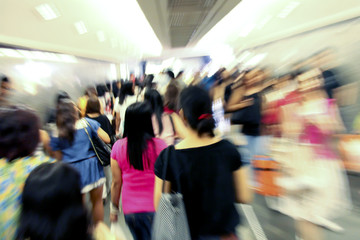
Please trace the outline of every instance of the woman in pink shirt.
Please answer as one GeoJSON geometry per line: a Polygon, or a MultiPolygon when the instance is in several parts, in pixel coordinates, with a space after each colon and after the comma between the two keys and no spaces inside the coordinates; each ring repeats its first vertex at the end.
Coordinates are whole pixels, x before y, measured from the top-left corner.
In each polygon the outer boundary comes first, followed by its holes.
{"type": "Polygon", "coordinates": [[[155,212],[153,199],[154,187],[154,165],[157,158],[160,153],[167,145],[163,140],[155,138],[151,120],[152,114],[151,106],[147,103],[134,103],[127,108],[125,115],[124,138],[116,142],[113,147],[111,155],[111,167],[113,178],[111,190],[111,208],[110,221],[117,221],[117,216],[119,212],[118,207],[121,193],[122,195],[122,207],[125,217],[126,222],[135,240],[144,240],[151,239],[151,229],[153,217],[155,212]]]}

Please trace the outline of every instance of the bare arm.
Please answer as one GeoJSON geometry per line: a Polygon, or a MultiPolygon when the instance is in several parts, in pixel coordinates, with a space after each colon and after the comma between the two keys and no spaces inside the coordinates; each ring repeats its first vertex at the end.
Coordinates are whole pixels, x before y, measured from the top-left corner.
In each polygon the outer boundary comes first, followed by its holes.
{"type": "Polygon", "coordinates": [[[42,142],[43,146],[45,152],[48,153],[50,152],[50,138],[47,132],[43,130],[40,130],[40,141],[42,142]]]}
{"type": "Polygon", "coordinates": [[[236,198],[236,202],[241,203],[249,203],[252,201],[253,195],[248,185],[247,176],[248,167],[241,167],[241,168],[234,172],[233,173],[234,184],[235,188],[236,198]]]}
{"type": "Polygon", "coordinates": [[[59,161],[63,160],[62,159],[62,152],[60,151],[50,151],[50,156],[54,158],[59,161]]]}
{"type": "Polygon", "coordinates": [[[119,133],[119,128],[121,119],[120,116],[120,112],[115,112],[115,125],[116,135],[120,134],[119,133]]]}
{"type": "Polygon", "coordinates": [[[252,105],[253,103],[253,99],[249,99],[242,101],[239,103],[226,106],[226,112],[233,112],[241,109],[252,105]]]}
{"type": "MultiPolygon", "coordinates": [[[[157,210],[160,200],[162,194],[162,190],[163,180],[160,178],[156,176],[155,177],[154,195],[154,204],[155,210],[157,210]]],[[[169,192],[170,192],[171,187],[171,183],[167,181],[165,181],[165,187],[164,192],[168,193],[169,192]]]]}
{"type": "MultiPolygon", "coordinates": [[[[112,203],[115,207],[119,208],[119,204],[121,191],[122,185],[122,175],[121,170],[119,166],[117,161],[113,159],[111,159],[111,168],[112,176],[111,195],[111,205],[112,203]]],[[[117,215],[111,214],[110,217],[111,221],[116,221],[117,219],[117,215]]]]}
{"type": "Polygon", "coordinates": [[[110,139],[108,135],[103,129],[99,127],[97,133],[100,139],[101,139],[106,143],[110,143],[110,139]]]}

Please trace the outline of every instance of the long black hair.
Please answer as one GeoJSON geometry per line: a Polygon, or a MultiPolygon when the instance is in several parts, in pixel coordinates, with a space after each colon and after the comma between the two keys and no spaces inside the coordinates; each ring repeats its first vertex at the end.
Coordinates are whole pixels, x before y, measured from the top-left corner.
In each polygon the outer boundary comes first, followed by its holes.
{"type": "Polygon", "coordinates": [[[124,137],[127,137],[127,157],[129,162],[131,166],[138,170],[144,170],[150,167],[150,162],[146,155],[145,156],[146,162],[144,167],[143,161],[143,157],[148,146],[149,141],[152,142],[152,138],[154,138],[154,134],[151,120],[152,112],[150,104],[146,102],[142,103],[135,103],[129,106],[126,111],[125,115],[124,132],[124,137]]]}
{"type": "Polygon", "coordinates": [[[22,196],[22,210],[20,216],[19,226],[17,235],[17,239],[22,240],[26,239],[47,240],[70,240],[81,239],[88,240],[92,239],[89,233],[89,221],[87,212],[83,204],[81,189],[81,181],[79,173],[68,164],[59,162],[55,163],[45,163],[35,168],[30,174],[26,180],[22,196]]]}
{"type": "Polygon", "coordinates": [[[153,89],[149,89],[145,92],[144,99],[149,102],[152,108],[152,113],[155,114],[158,123],[159,129],[159,135],[162,133],[163,129],[162,119],[162,115],[164,111],[164,107],[162,98],[158,91],[157,91],[153,89]]]}
{"type": "Polygon", "coordinates": [[[125,82],[127,83],[123,83],[121,87],[119,97],[119,101],[120,105],[122,105],[128,95],[132,96],[133,94],[134,96],[133,83],[131,82],[125,82]]]}
{"type": "Polygon", "coordinates": [[[212,103],[210,97],[207,92],[203,89],[197,86],[191,86],[186,88],[181,92],[180,97],[180,107],[182,108],[184,115],[192,129],[196,130],[199,136],[206,135],[214,137],[214,133],[213,131],[215,127],[215,121],[212,116],[212,103]]]}
{"type": "Polygon", "coordinates": [[[77,113],[76,108],[76,107],[74,103],[70,100],[68,99],[64,99],[59,102],[59,103],[57,107],[56,122],[59,134],[59,138],[62,138],[68,140],[71,145],[73,141],[74,141],[76,129],[75,130],[75,125],[77,118],[78,111],[77,113]]]}

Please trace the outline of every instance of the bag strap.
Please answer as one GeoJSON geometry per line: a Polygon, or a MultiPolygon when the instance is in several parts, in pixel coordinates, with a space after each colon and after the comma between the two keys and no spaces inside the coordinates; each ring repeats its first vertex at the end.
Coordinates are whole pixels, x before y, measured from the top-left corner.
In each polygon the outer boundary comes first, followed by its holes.
{"type": "MultiPolygon", "coordinates": [[[[91,137],[90,136],[90,135],[87,130],[87,126],[86,127],[85,125],[84,129],[86,133],[87,134],[92,146],[95,153],[98,159],[101,159],[98,154],[94,145],[91,137]]],[[[84,120],[89,127],[91,128],[90,124],[85,120],[84,120]]]]}
{"type": "MultiPolygon", "coordinates": [[[[165,187],[166,175],[168,167],[168,162],[171,156],[171,152],[175,149],[173,145],[171,145],[164,151],[166,151],[164,164],[163,167],[162,180],[163,178],[162,193],[164,193],[165,187]]],[[[181,188],[179,183],[177,184],[178,192],[182,193],[181,192],[181,188]]],[[[175,162],[177,161],[172,161],[175,162]]]]}

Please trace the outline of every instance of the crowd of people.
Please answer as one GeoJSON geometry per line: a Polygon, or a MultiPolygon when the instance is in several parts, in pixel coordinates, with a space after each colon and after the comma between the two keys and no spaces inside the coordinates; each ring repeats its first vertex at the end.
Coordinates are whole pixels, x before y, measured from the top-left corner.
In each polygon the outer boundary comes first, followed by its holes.
{"type": "Polygon", "coordinates": [[[56,105],[49,115],[46,131],[41,130],[37,113],[29,108],[3,104],[0,109],[0,197],[0,239],[106,239],[115,238],[104,223],[104,200],[111,191],[110,204],[110,222],[117,222],[121,211],[134,239],[151,239],[153,221],[161,197],[164,192],[182,192],[191,239],[238,239],[236,228],[241,220],[234,203],[251,203],[253,190],[259,187],[251,166],[257,155],[268,155],[281,164],[283,176],[277,179],[277,185],[286,192],[276,200],[276,209],[294,218],[297,228],[297,233],[303,240],[322,239],[320,226],[336,229],[342,228],[331,221],[351,206],[346,179],[332,145],[334,134],[345,130],[332,91],[339,85],[330,70],[324,70],[314,63],[285,73],[278,77],[271,76],[270,69],[256,67],[244,70],[220,68],[213,76],[201,78],[197,74],[185,84],[182,71],[176,77],[170,69],[159,76],[146,75],[143,81],[118,81],[112,84],[88,87],[76,103],[66,92],[60,91],[56,99],[56,105]],[[229,118],[232,125],[239,125],[246,142],[239,146],[225,139],[227,133],[218,129],[219,121],[229,118]],[[97,137],[112,148],[110,165],[104,167],[91,142],[93,137],[97,137]],[[214,102],[219,103],[225,116],[219,119],[214,117],[214,102]],[[89,219],[85,204],[85,195],[90,197],[91,207],[89,219]]]}

